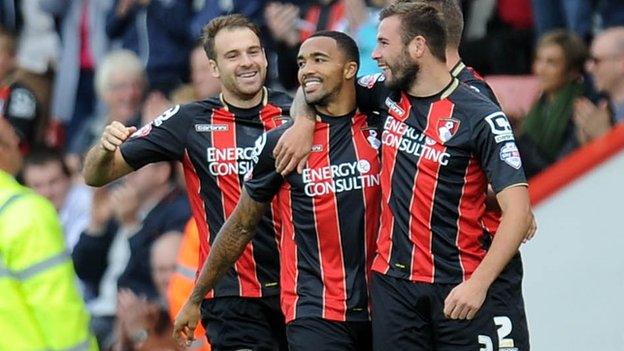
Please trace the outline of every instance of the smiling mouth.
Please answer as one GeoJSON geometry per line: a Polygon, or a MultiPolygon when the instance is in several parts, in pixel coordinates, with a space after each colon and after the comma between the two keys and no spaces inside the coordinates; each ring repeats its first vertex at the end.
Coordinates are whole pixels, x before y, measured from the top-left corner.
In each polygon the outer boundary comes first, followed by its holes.
{"type": "Polygon", "coordinates": [[[308,90],[310,89],[314,89],[320,86],[322,81],[320,78],[312,77],[308,78],[306,78],[303,83],[303,85],[304,89],[308,90]]]}
{"type": "Polygon", "coordinates": [[[239,78],[248,79],[253,78],[259,73],[256,71],[252,71],[254,72],[246,72],[238,75],[239,78]]]}

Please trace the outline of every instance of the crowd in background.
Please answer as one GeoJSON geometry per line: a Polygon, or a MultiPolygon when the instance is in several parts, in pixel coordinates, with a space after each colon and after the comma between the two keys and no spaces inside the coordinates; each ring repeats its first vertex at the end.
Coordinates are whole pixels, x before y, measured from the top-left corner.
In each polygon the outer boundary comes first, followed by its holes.
{"type": "MultiPolygon", "coordinates": [[[[167,308],[167,284],[176,267],[177,251],[191,213],[184,191],[184,181],[177,164],[157,163],[146,167],[105,188],[95,189],[85,186],[79,176],[83,156],[113,120],[136,128],[148,123],[171,106],[216,95],[220,85],[199,41],[202,27],[213,17],[227,13],[242,13],[261,26],[269,63],[269,86],[292,92],[296,87],[298,45],[318,29],[341,30],[351,35],[360,46],[361,60],[360,75],[379,72],[370,55],[376,44],[377,12],[391,0],[322,0],[310,1],[229,0],[16,0],[0,2],[0,109],[18,133],[25,158],[21,181],[50,200],[57,210],[82,292],[92,318],[92,328],[102,349],[149,349],[149,342],[169,342],[170,312],[167,308]],[[149,335],[160,335],[164,339],[154,341],[149,335]]],[[[466,27],[460,50],[465,63],[485,76],[507,74],[534,75],[541,93],[523,116],[514,116],[514,128],[528,177],[535,175],[575,149],[607,133],[613,125],[624,122],[624,2],[616,0],[464,0],[466,27]]]]}

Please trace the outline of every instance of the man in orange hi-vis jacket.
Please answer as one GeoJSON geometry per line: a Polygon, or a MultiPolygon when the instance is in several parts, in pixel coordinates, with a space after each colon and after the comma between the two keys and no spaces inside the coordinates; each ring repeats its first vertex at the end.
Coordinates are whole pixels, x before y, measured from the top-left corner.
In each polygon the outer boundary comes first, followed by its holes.
{"type": "MultiPolygon", "coordinates": [[[[194,286],[195,275],[199,258],[199,243],[197,225],[192,217],[185,226],[184,235],[179,250],[177,258],[177,265],[175,273],[171,276],[167,296],[169,307],[169,313],[173,321],[188,298],[194,286]]],[[[195,342],[191,345],[190,350],[195,351],[209,351],[211,349],[205,338],[201,337],[206,334],[203,327],[200,323],[195,331],[195,342]]]]}

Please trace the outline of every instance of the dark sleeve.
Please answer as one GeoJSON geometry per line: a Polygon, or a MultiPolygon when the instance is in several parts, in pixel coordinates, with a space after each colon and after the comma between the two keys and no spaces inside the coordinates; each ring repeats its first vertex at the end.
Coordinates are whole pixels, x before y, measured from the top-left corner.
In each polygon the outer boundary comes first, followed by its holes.
{"type": "Polygon", "coordinates": [[[108,253],[118,227],[116,221],[109,221],[103,234],[99,236],[93,236],[83,232],[80,237],[71,254],[76,273],[79,278],[89,286],[96,290],[108,264],[108,253]]]}
{"type": "Polygon", "coordinates": [[[9,120],[20,136],[31,142],[34,140],[36,130],[38,106],[34,93],[27,88],[19,84],[12,85],[7,105],[4,110],[5,117],[9,120]]]}
{"type": "Polygon", "coordinates": [[[290,117],[290,111],[293,99],[290,95],[282,91],[274,90],[269,90],[269,101],[274,105],[278,107],[282,110],[282,117],[290,117]]]}
{"type": "Polygon", "coordinates": [[[475,149],[474,151],[481,164],[494,191],[497,193],[512,185],[527,183],[522,166],[520,154],[515,142],[511,127],[507,118],[502,111],[492,109],[488,115],[482,114],[480,118],[476,119],[476,124],[473,129],[472,140],[475,149]]]}
{"type": "Polygon", "coordinates": [[[187,0],[179,0],[175,1],[151,1],[148,10],[148,15],[154,19],[160,27],[166,30],[170,37],[175,38],[183,42],[192,43],[192,40],[188,21],[192,16],[191,3],[187,0]]]}
{"type": "Polygon", "coordinates": [[[379,112],[385,109],[385,100],[390,94],[390,90],[384,86],[385,77],[380,72],[375,74],[367,75],[358,78],[356,86],[356,99],[357,105],[360,111],[367,114],[374,111],[379,112]]]}
{"type": "Polygon", "coordinates": [[[121,0],[115,0],[108,13],[106,19],[106,33],[109,38],[114,39],[119,37],[123,35],[130,24],[141,7],[142,6],[136,5],[133,6],[124,17],[118,17],[116,10],[120,1],[121,0]]]}
{"type": "Polygon", "coordinates": [[[273,156],[273,151],[277,142],[285,129],[291,125],[290,123],[264,134],[256,140],[255,146],[254,167],[245,177],[244,187],[251,198],[258,202],[265,203],[270,202],[279,190],[284,180],[281,174],[276,172],[275,164],[275,160],[273,156]]]}
{"type": "Polygon", "coordinates": [[[186,144],[186,137],[192,122],[191,108],[187,105],[183,106],[177,105],[163,113],[152,122],[144,126],[136,132],[127,140],[122,144],[120,149],[125,161],[134,169],[138,169],[147,164],[155,162],[176,160],[181,161],[183,157],[186,144]]]}

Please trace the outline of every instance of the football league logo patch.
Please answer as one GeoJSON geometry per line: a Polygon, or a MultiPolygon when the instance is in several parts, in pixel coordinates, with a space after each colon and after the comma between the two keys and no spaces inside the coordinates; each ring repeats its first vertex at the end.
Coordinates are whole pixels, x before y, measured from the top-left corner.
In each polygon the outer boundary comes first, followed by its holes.
{"type": "Polygon", "coordinates": [[[519,151],[515,143],[511,142],[507,142],[500,150],[500,159],[512,167],[519,170],[522,165],[519,151]]]}
{"type": "Polygon", "coordinates": [[[459,120],[452,118],[446,118],[444,119],[440,119],[438,122],[437,128],[439,139],[442,143],[448,142],[457,132],[459,128],[460,122],[459,120]]]}

